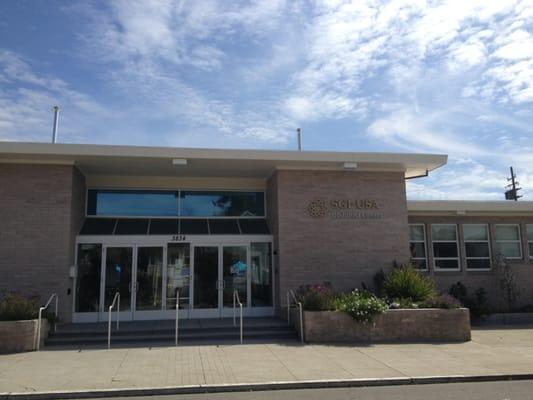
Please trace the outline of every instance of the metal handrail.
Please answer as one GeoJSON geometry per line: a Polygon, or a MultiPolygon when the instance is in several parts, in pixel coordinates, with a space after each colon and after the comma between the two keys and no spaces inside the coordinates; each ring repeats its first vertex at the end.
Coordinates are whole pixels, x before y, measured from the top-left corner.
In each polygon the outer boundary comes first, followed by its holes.
{"type": "Polygon", "coordinates": [[[178,289],[176,292],[176,304],[175,309],[176,307],[175,326],[175,346],[179,345],[178,344],[178,335],[179,315],[179,302],[180,298],[179,291],[178,289]]]}
{"type": "Polygon", "coordinates": [[[303,309],[302,304],[296,297],[293,291],[294,290],[289,289],[287,292],[287,319],[289,326],[290,324],[290,318],[291,298],[293,302],[299,309],[300,329],[300,338],[302,343],[304,343],[304,338],[303,315],[303,309]]]}
{"type": "Polygon", "coordinates": [[[112,309],[114,308],[116,301],[117,303],[117,320],[116,318],[117,326],[117,330],[119,330],[119,324],[120,302],[120,292],[116,292],[111,305],[109,306],[108,313],[108,349],[110,349],[111,339],[111,315],[112,309]]]}
{"type": "Polygon", "coordinates": [[[42,324],[42,312],[46,309],[47,309],[53,299],[55,298],[55,317],[56,321],[54,323],[54,333],[56,330],[57,325],[58,309],[58,297],[57,293],[53,293],[50,297],[45,305],[45,306],[39,308],[38,317],[37,331],[37,335],[36,350],[39,351],[40,349],[41,328],[42,324]]]}
{"type": "Polygon", "coordinates": [[[234,290],[233,295],[233,323],[235,327],[236,325],[236,304],[237,302],[240,308],[240,342],[242,345],[243,341],[243,305],[241,301],[240,300],[239,295],[237,290],[234,290]]]}

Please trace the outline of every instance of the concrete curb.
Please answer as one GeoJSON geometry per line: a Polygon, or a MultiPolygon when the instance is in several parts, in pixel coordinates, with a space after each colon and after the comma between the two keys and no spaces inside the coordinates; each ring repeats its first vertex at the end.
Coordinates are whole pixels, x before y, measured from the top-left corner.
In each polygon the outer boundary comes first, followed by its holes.
{"type": "Polygon", "coordinates": [[[95,399],[105,397],[123,397],[169,395],[236,392],[286,390],[328,388],[338,388],[380,386],[433,384],[454,383],[469,383],[494,381],[533,380],[533,373],[523,374],[476,375],[470,376],[457,375],[453,376],[433,376],[411,377],[383,378],[336,380],[319,380],[232,384],[204,385],[195,385],[149,388],[98,389],[94,390],[60,391],[17,393],[0,393],[0,400],[44,400],[77,399],[95,399]]]}

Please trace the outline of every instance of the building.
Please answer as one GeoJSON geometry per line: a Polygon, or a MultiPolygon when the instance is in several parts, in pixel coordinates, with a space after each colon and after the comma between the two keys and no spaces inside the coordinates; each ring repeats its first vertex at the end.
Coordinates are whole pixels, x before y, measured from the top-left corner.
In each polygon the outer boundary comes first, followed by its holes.
{"type": "Polygon", "coordinates": [[[277,314],[285,303],[286,292],[302,284],[330,281],[337,290],[372,285],[375,273],[411,259],[426,273],[434,277],[442,291],[459,280],[472,289],[484,286],[496,307],[500,299],[499,277],[493,262],[497,253],[503,253],[518,276],[522,303],[533,303],[533,202],[406,201],[405,179],[424,176],[447,162],[445,155],[413,154],[190,149],[148,147],[2,142],[0,148],[0,291],[16,290],[26,294],[39,294],[44,301],[53,292],[59,295],[62,320],[82,322],[103,320],[116,291],[121,294],[121,319],[173,319],[178,296],[183,318],[220,317],[232,315],[233,294],[236,289],[249,317],[277,314]]]}

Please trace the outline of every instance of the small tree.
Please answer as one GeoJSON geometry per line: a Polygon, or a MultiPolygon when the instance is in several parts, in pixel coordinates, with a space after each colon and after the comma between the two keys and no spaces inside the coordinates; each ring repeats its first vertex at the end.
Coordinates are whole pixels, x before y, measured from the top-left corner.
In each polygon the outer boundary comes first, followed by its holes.
{"type": "Polygon", "coordinates": [[[516,276],[514,271],[511,267],[504,255],[500,253],[496,255],[495,264],[495,268],[499,278],[500,288],[502,292],[502,297],[505,302],[505,307],[507,311],[511,311],[513,308],[520,294],[518,288],[516,276]]]}

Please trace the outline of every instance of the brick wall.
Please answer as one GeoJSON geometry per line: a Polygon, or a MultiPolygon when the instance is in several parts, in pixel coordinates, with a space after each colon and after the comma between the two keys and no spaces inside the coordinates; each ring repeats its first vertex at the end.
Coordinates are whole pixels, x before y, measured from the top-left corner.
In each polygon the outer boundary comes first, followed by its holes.
{"type": "Polygon", "coordinates": [[[336,289],[347,289],[361,286],[362,281],[371,287],[374,274],[382,268],[386,270],[391,268],[393,261],[406,262],[409,258],[406,198],[403,173],[385,172],[319,171],[301,171],[279,170],[269,179],[268,186],[269,209],[272,208],[271,217],[274,222],[273,229],[279,282],[276,290],[284,305],[286,291],[290,288],[294,289],[303,284],[330,281],[336,289]],[[317,218],[310,216],[308,209],[309,202],[315,199],[334,200],[370,199],[377,201],[382,219],[374,220],[352,219],[338,219],[328,216],[317,218]]]}
{"type": "Polygon", "coordinates": [[[68,294],[68,290],[71,286],[71,281],[68,275],[69,267],[74,264],[74,250],[75,236],[78,232],[83,218],[85,187],[83,175],[73,166],[43,165],[0,164],[0,292],[14,289],[24,294],[38,294],[44,303],[53,291],[59,294],[61,317],[65,320],[71,319],[72,301],[72,293],[68,294]]]}
{"type": "Polygon", "coordinates": [[[496,309],[505,308],[500,285],[500,277],[494,267],[489,271],[475,271],[466,269],[466,259],[462,224],[489,224],[490,245],[492,258],[496,255],[495,224],[520,224],[522,247],[522,260],[508,260],[516,276],[520,295],[516,305],[533,304],[533,260],[529,259],[527,244],[526,224],[533,224],[533,217],[517,216],[456,216],[409,216],[409,223],[423,223],[426,227],[426,238],[429,269],[427,273],[434,278],[439,289],[443,291],[448,291],[451,285],[459,281],[465,285],[472,296],[476,290],[482,286],[487,292],[490,305],[496,309]],[[439,224],[439,223],[458,224],[460,271],[435,271],[433,265],[433,259],[431,229],[431,224],[439,224]]]}

